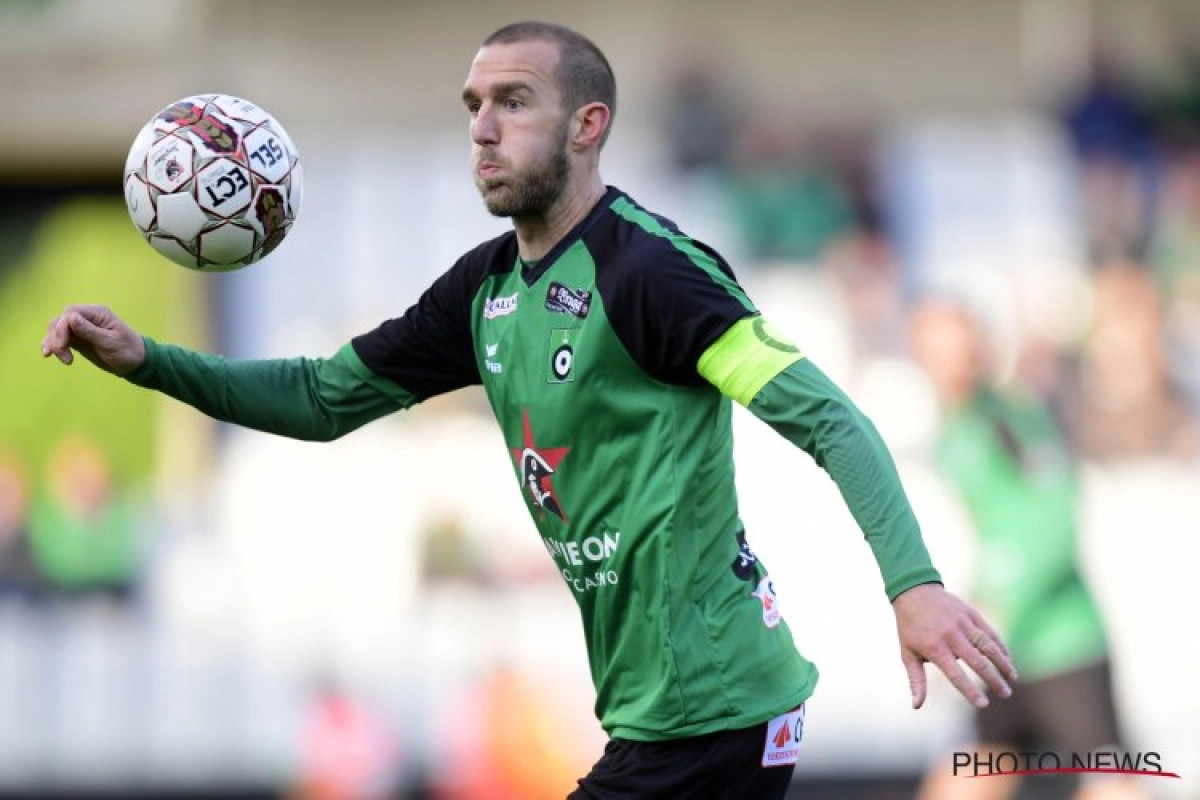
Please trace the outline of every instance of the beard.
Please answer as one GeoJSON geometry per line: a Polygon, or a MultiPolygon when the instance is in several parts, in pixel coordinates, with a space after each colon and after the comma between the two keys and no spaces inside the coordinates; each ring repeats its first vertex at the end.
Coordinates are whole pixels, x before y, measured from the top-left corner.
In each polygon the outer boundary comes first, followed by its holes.
{"type": "Polygon", "coordinates": [[[482,179],[476,176],[475,182],[487,209],[493,216],[517,219],[544,216],[563,193],[570,177],[571,167],[567,154],[568,126],[564,121],[544,157],[536,159],[530,166],[497,179],[482,179]]]}

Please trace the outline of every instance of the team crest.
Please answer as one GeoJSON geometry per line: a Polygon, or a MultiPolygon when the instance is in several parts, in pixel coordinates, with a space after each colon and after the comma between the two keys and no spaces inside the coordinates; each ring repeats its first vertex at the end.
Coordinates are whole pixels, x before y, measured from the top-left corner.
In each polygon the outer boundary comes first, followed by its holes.
{"type": "Polygon", "coordinates": [[[548,355],[548,366],[547,383],[564,383],[574,381],[575,377],[575,358],[576,342],[579,333],[578,329],[555,329],[550,335],[548,355]]]}

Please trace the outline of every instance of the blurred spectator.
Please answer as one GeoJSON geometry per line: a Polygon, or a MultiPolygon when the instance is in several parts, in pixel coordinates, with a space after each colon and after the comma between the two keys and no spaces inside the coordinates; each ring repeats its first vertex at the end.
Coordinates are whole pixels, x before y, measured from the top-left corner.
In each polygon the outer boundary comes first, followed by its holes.
{"type": "Polygon", "coordinates": [[[1190,27],[1185,23],[1177,27],[1180,37],[1177,49],[1178,61],[1177,79],[1166,90],[1159,105],[1157,122],[1158,134],[1168,154],[1200,150],[1200,29],[1193,23],[1190,27]]]}
{"type": "Polygon", "coordinates": [[[1179,153],[1170,161],[1164,181],[1162,209],[1151,247],[1150,264],[1158,293],[1164,304],[1164,321],[1169,364],[1194,413],[1200,413],[1200,134],[1195,149],[1179,153]]]}
{"type": "Polygon", "coordinates": [[[750,124],[739,139],[728,188],[743,251],[751,261],[781,261],[801,265],[818,265],[828,246],[854,229],[854,211],[846,186],[823,154],[797,129],[764,117],[750,124]]]}
{"type": "Polygon", "coordinates": [[[0,601],[10,598],[25,600],[36,599],[42,587],[42,579],[33,558],[28,538],[28,487],[26,475],[21,463],[13,453],[0,452],[0,601]]]}
{"type": "Polygon", "coordinates": [[[1173,160],[1164,178],[1162,186],[1162,211],[1152,240],[1151,265],[1160,293],[1169,300],[1176,292],[1195,293],[1200,282],[1200,146],[1196,150],[1183,153],[1173,160]]]}
{"type": "Polygon", "coordinates": [[[439,746],[448,764],[435,781],[437,800],[560,800],[576,787],[577,779],[587,773],[598,754],[590,750],[594,741],[577,718],[567,713],[544,691],[541,683],[513,668],[498,664],[461,698],[460,705],[442,716],[444,742],[439,746]]]}
{"type": "Polygon", "coordinates": [[[52,454],[48,465],[47,491],[35,500],[30,516],[30,536],[36,561],[48,580],[50,588],[65,596],[88,596],[101,595],[118,600],[127,600],[133,589],[139,565],[140,546],[135,516],[129,503],[115,491],[109,464],[104,454],[92,440],[81,437],[68,437],[61,441],[52,454]]]}
{"type": "Polygon", "coordinates": [[[1065,423],[1065,415],[1068,411],[1071,396],[1070,381],[1067,364],[1070,354],[1067,343],[1029,328],[1028,324],[1018,324],[1013,332],[1014,344],[1014,361],[1012,371],[1012,380],[1022,387],[1048,409],[1064,432],[1069,431],[1065,423]]]}
{"type": "Polygon", "coordinates": [[[1093,50],[1090,74],[1087,81],[1067,102],[1062,112],[1063,123],[1077,154],[1085,241],[1093,260],[1098,263],[1115,258],[1143,258],[1153,216],[1153,186],[1154,131],[1146,99],[1135,89],[1129,76],[1110,45],[1103,41],[1093,50]]]}
{"type": "Polygon", "coordinates": [[[471,537],[465,520],[461,515],[448,510],[442,510],[422,527],[420,546],[420,577],[423,584],[444,584],[454,582],[485,587],[489,580],[485,557],[471,537]]]}
{"type": "Polygon", "coordinates": [[[1145,268],[1128,262],[1108,264],[1094,276],[1095,322],[1083,345],[1080,362],[1080,395],[1069,417],[1076,425],[1075,438],[1084,456],[1098,461],[1169,456],[1184,458],[1197,453],[1197,426],[1169,373],[1163,331],[1163,304],[1145,268]]]}
{"type": "Polygon", "coordinates": [[[733,94],[723,82],[721,76],[710,67],[711,59],[688,56],[676,69],[673,81],[668,87],[665,100],[666,116],[664,121],[665,135],[671,165],[677,173],[684,176],[703,171],[723,171],[728,167],[738,122],[737,104],[733,94]]]}
{"type": "Polygon", "coordinates": [[[399,796],[400,753],[396,736],[384,719],[331,678],[320,682],[315,689],[300,748],[301,760],[297,785],[290,794],[291,800],[380,800],[399,796]]]}
{"type": "Polygon", "coordinates": [[[874,157],[874,136],[866,126],[844,126],[830,133],[821,149],[845,190],[852,222],[826,249],[824,261],[843,297],[849,317],[853,356],[858,363],[877,357],[898,355],[904,351],[905,328],[904,281],[896,251],[884,225],[874,157]]]}
{"type": "MultiPolygon", "coordinates": [[[[964,307],[945,301],[929,301],[918,306],[913,315],[913,348],[919,362],[927,370],[945,413],[936,448],[937,467],[961,499],[979,541],[973,592],[981,611],[1000,629],[1021,677],[1011,698],[975,712],[976,744],[981,751],[1054,752],[1064,759],[1122,745],[1112,687],[1108,638],[1102,616],[1082,574],[1078,541],[1081,488],[1075,463],[1051,415],[1033,396],[1014,387],[1002,388],[991,377],[990,354],[975,320],[964,307]]],[[[1019,775],[995,776],[985,782],[956,779],[943,765],[931,771],[920,796],[924,800],[1011,797],[1018,790],[1019,775]]],[[[1090,783],[1081,784],[1077,797],[1142,798],[1137,785],[1111,782],[1102,789],[1090,783]]]]}

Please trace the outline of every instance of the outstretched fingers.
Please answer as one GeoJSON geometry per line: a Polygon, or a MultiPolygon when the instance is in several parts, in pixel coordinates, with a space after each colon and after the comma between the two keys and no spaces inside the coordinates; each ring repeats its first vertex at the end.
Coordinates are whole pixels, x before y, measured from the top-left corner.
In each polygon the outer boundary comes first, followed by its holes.
{"type": "Polygon", "coordinates": [[[1003,645],[980,628],[972,628],[966,633],[956,632],[950,636],[947,643],[954,658],[955,675],[947,674],[953,684],[977,707],[985,707],[988,703],[987,697],[967,675],[958,662],[965,663],[991,691],[1003,698],[1011,696],[1012,691],[1008,681],[1016,676],[1003,645]],[[974,691],[964,691],[957,680],[965,680],[974,691]],[[962,673],[961,679],[957,673],[962,673]]]}
{"type": "Polygon", "coordinates": [[[68,316],[71,312],[70,306],[64,312],[50,321],[48,325],[47,333],[42,342],[41,349],[43,357],[56,356],[62,363],[69,365],[73,363],[74,358],[70,346],[71,331],[68,316]]]}
{"type": "Polygon", "coordinates": [[[975,609],[937,584],[915,586],[896,597],[892,604],[896,613],[902,655],[912,691],[914,707],[920,707],[927,695],[923,663],[928,662],[939,668],[956,690],[975,706],[981,708],[988,705],[988,691],[1004,699],[1012,695],[1011,683],[1018,678],[1010,655],[1000,635],[975,609]]]}
{"type": "MultiPolygon", "coordinates": [[[[968,617],[971,624],[977,629],[983,633],[986,639],[986,643],[990,645],[989,651],[993,648],[998,649],[1004,658],[1003,662],[997,663],[997,667],[1001,668],[1007,678],[1011,681],[1017,680],[1017,673],[1011,662],[1011,655],[1002,637],[994,627],[980,614],[975,609],[971,608],[968,617]]],[[[989,659],[993,656],[989,653],[989,659]]]]}
{"type": "Polygon", "coordinates": [[[922,707],[927,695],[927,681],[924,667],[925,659],[912,650],[907,649],[902,652],[902,660],[908,676],[913,708],[918,709],[922,707]]]}
{"type": "Polygon", "coordinates": [[[965,670],[958,659],[958,655],[950,646],[938,648],[929,660],[938,667],[957,691],[978,708],[985,708],[989,703],[987,695],[965,670]]]}

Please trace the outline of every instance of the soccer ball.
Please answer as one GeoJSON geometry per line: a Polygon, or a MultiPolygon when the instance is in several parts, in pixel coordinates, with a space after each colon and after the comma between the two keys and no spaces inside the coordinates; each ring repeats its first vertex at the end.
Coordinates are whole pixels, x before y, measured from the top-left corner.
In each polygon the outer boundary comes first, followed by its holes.
{"type": "Polygon", "coordinates": [[[189,269],[212,272],[231,271],[256,262],[274,250],[288,233],[298,212],[302,190],[302,172],[296,149],[283,127],[266,111],[243,99],[219,93],[186,97],[163,108],[141,128],[131,147],[124,167],[124,196],[132,221],[151,246],[165,257],[189,269]]]}

